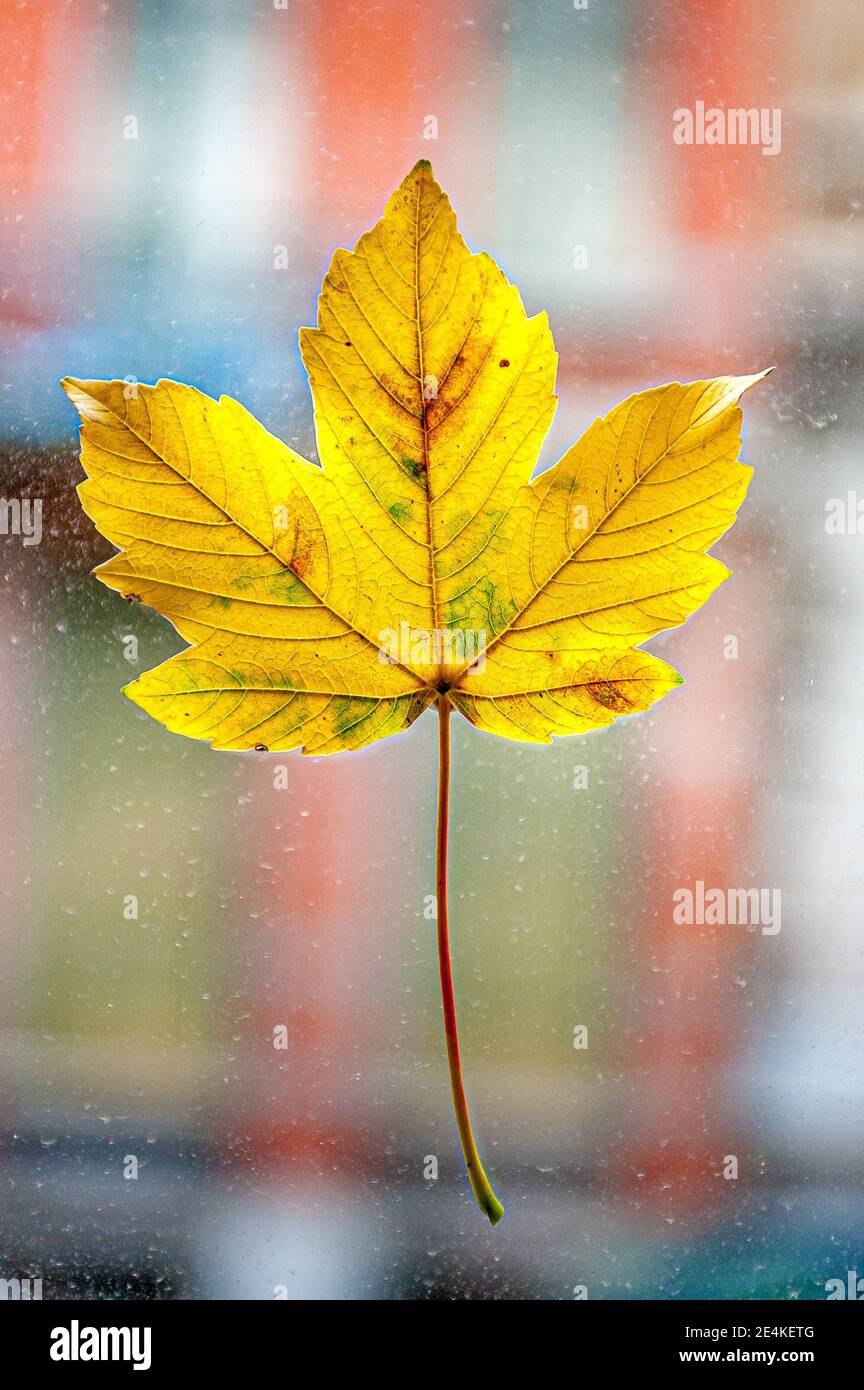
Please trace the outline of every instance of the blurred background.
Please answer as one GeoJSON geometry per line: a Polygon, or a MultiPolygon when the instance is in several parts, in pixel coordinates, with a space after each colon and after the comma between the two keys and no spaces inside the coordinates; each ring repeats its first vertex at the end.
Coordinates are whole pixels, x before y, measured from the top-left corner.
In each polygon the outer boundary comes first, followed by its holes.
{"type": "Polygon", "coordinates": [[[2,0],[0,494],[43,501],[42,544],[1,536],[0,1277],[42,1276],[45,1298],[570,1299],[581,1285],[591,1298],[825,1298],[825,1281],[864,1268],[861,894],[864,823],[864,535],[826,529],[826,504],[864,489],[861,272],[864,247],[864,20],[856,0],[648,0],[456,0],[349,3],[231,0],[2,0]],[[76,415],[57,386],[60,375],[178,379],[237,398],[294,448],[314,458],[311,404],[296,344],[335,246],[352,245],[419,157],[430,158],[471,246],[493,252],[534,312],[547,307],[560,354],[559,409],[540,466],[625,394],[668,380],[779,368],[746,402],[744,457],[758,470],[740,522],[716,550],[736,573],[701,614],[651,647],[678,665],[688,682],[649,715],[546,749],[491,739],[455,721],[451,917],[468,1087],[482,1151],[510,1214],[493,1232],[472,1207],[451,1114],[428,895],[434,892],[435,716],[362,753],[329,759],[221,754],[169,734],[118,695],[119,687],[183,646],[168,622],[102,588],[88,572],[111,552],[79,510],[76,415]],[[782,890],[782,930],[673,925],[672,891],[697,883],[782,890]],[[697,103],[782,111],[782,149],[674,144],[673,111],[697,103]]]}

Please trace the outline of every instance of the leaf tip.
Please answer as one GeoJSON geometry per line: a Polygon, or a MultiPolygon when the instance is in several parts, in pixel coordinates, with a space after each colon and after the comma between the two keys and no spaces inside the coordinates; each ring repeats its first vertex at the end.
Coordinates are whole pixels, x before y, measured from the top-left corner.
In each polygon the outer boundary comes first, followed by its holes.
{"type": "Polygon", "coordinates": [[[137,707],[144,708],[141,697],[141,688],[145,683],[142,677],[139,677],[121,687],[120,692],[124,697],[137,707]]]}
{"type": "Polygon", "coordinates": [[[60,380],[59,384],[61,388],[78,411],[82,414],[82,403],[86,398],[86,393],[84,390],[84,381],[70,376],[63,376],[60,380]]]}
{"type": "Polygon", "coordinates": [[[415,163],[404,179],[401,186],[402,190],[410,189],[413,185],[421,182],[425,173],[434,183],[434,176],[430,160],[424,158],[417,161],[415,163]]]}
{"type": "Polygon", "coordinates": [[[776,370],[776,366],[772,365],[767,368],[754,374],[740,378],[743,383],[742,392],[763,381],[765,378],[776,370]]]}
{"type": "Polygon", "coordinates": [[[78,412],[82,422],[90,421],[103,422],[111,418],[111,414],[105,404],[98,399],[93,389],[97,384],[107,388],[111,383],[95,383],[67,376],[60,379],[60,385],[78,412]]]}

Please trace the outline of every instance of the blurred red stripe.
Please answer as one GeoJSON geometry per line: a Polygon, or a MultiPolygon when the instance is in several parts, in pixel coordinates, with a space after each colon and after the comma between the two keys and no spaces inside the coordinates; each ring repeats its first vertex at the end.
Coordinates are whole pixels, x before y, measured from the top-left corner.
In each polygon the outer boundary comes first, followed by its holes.
{"type": "Polygon", "coordinates": [[[733,1107],[728,1081],[744,1044],[747,996],[740,983],[758,970],[768,939],[739,925],[712,926],[680,925],[673,921],[673,892],[702,880],[707,888],[751,887],[761,848],[754,836],[758,787],[753,771],[761,766],[767,644],[759,639],[769,619],[763,608],[767,582],[756,556],[749,555],[749,564],[735,576],[736,592],[714,600],[715,608],[687,626],[687,640],[677,661],[689,680],[668,717],[658,724],[656,767],[663,770],[651,797],[651,821],[646,849],[651,866],[645,889],[641,1008],[629,1034],[630,1062],[640,1074],[638,1104],[618,1171],[624,1186],[633,1184],[646,1204],[676,1214],[707,1209],[728,1185],[717,1174],[724,1155],[735,1154],[746,1168],[741,1121],[733,1107]],[[726,634],[740,640],[738,660],[723,659],[726,634]]]}
{"type": "MultiPolygon", "coordinates": [[[[685,12],[674,6],[665,7],[666,27],[662,46],[668,57],[669,140],[671,145],[672,111],[680,106],[692,109],[700,99],[709,107],[770,109],[784,106],[784,7],[771,0],[690,0],[685,12]]],[[[751,147],[694,145],[674,147],[674,160],[681,171],[674,182],[677,225],[693,237],[734,242],[751,238],[767,230],[777,213],[777,199],[787,173],[782,156],[763,156],[760,149],[751,147]]]]}

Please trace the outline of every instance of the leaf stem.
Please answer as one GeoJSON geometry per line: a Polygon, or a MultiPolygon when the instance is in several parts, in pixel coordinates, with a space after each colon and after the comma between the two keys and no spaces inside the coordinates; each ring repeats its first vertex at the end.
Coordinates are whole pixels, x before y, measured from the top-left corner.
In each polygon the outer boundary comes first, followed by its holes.
{"type": "Polygon", "coordinates": [[[493,1225],[498,1224],[506,1210],[496,1196],[482,1165],[473,1134],[462,1077],[448,928],[447,891],[447,857],[449,818],[450,759],[450,702],[446,693],[438,696],[439,728],[438,801],[436,856],[437,935],[440,980],[448,1061],[454,1110],[468,1177],[477,1204],[493,1225]]]}

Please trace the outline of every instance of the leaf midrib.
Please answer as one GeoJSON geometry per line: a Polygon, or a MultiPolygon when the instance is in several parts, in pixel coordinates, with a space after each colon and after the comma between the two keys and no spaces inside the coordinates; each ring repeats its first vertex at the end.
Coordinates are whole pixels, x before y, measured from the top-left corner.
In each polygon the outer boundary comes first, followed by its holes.
{"type": "MultiPolygon", "coordinates": [[[[418,179],[415,212],[414,245],[415,270],[414,283],[415,305],[415,319],[418,354],[418,389],[422,438],[423,472],[425,483],[426,523],[429,579],[432,604],[433,628],[437,631],[441,631],[440,611],[435,560],[436,549],[433,528],[433,514],[429,465],[429,437],[427,419],[427,404],[424,394],[425,371],[420,286],[421,247],[420,230],[420,214],[426,169],[422,168],[418,179]]],[[[443,668],[439,661],[438,682],[442,679],[443,668]]]]}

